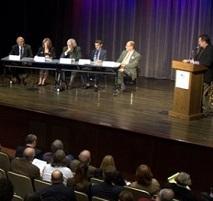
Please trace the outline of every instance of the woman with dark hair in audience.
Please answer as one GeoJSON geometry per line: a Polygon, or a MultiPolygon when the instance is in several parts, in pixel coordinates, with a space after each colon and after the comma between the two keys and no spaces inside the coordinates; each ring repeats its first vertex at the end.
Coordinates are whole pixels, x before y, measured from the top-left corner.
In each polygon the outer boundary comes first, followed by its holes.
{"type": "Polygon", "coordinates": [[[130,184],[130,186],[139,189],[144,190],[148,192],[152,195],[157,194],[160,189],[160,185],[158,181],[154,178],[150,168],[146,165],[143,164],[139,166],[136,171],[136,181],[130,184]]]}
{"type": "MultiPolygon", "coordinates": [[[[42,47],[40,47],[36,55],[38,56],[45,57],[46,60],[50,60],[55,58],[56,57],[55,50],[52,44],[52,40],[51,42],[50,38],[44,38],[42,42],[42,47]]],[[[40,70],[39,75],[38,87],[39,86],[43,86],[47,83],[45,83],[48,76],[48,71],[46,70],[40,70]]]]}
{"type": "Polygon", "coordinates": [[[113,183],[116,185],[123,186],[127,185],[126,184],[120,172],[118,171],[117,171],[115,163],[113,156],[109,155],[106,155],[102,160],[102,161],[100,166],[101,167],[96,169],[95,177],[101,179],[103,179],[103,172],[109,167],[114,167],[115,170],[114,175],[113,183]]]}
{"type": "Polygon", "coordinates": [[[91,193],[90,192],[90,183],[87,177],[88,166],[86,164],[82,163],[81,163],[77,166],[74,177],[70,179],[68,179],[67,184],[68,187],[72,187],[75,190],[86,193],[87,194],[91,193]]]}

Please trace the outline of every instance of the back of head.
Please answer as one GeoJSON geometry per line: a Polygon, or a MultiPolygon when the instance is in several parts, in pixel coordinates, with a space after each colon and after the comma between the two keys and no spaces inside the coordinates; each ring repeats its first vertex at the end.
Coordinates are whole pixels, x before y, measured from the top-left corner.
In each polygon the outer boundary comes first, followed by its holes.
{"type": "Polygon", "coordinates": [[[89,164],[91,160],[91,154],[89,150],[84,150],[79,154],[79,158],[80,162],[87,164],[89,164]]]}
{"type": "Polygon", "coordinates": [[[34,148],[29,147],[25,148],[25,149],[23,153],[23,157],[27,160],[31,162],[33,161],[35,154],[35,152],[34,148]]]}
{"type": "Polygon", "coordinates": [[[14,193],[13,187],[10,181],[6,178],[2,178],[4,177],[0,178],[0,200],[3,201],[11,201],[13,197],[13,193],[14,193]]]}
{"type": "Polygon", "coordinates": [[[150,168],[147,165],[143,164],[139,166],[136,171],[136,180],[138,183],[139,184],[147,186],[151,184],[153,176],[153,175],[150,168]]]}
{"type": "Polygon", "coordinates": [[[104,170],[103,174],[104,180],[106,183],[112,184],[114,180],[115,176],[115,172],[116,170],[113,166],[109,166],[104,170]]]}
{"type": "Polygon", "coordinates": [[[51,150],[54,154],[57,150],[62,149],[63,150],[64,149],[63,142],[61,140],[57,139],[53,141],[51,145],[51,150]]]}
{"type": "Polygon", "coordinates": [[[122,191],[119,195],[119,201],[134,201],[134,197],[132,193],[129,191],[126,190],[122,191]]]}
{"type": "Polygon", "coordinates": [[[55,166],[65,166],[65,158],[66,156],[64,151],[60,149],[61,150],[58,150],[54,153],[53,158],[52,166],[54,167],[55,166]]]}
{"type": "Polygon", "coordinates": [[[51,175],[51,180],[52,184],[56,184],[63,183],[63,176],[62,172],[58,170],[54,170],[51,175]]]}
{"type": "Polygon", "coordinates": [[[174,193],[172,189],[171,189],[163,188],[165,189],[161,189],[158,196],[158,200],[161,201],[172,201],[174,197],[174,193]]]}
{"type": "Polygon", "coordinates": [[[189,174],[185,172],[180,172],[176,178],[175,179],[176,182],[181,185],[186,186],[190,186],[191,184],[191,179],[189,174]]]}
{"type": "Polygon", "coordinates": [[[25,143],[28,144],[33,145],[33,147],[35,147],[37,142],[37,136],[33,134],[28,134],[25,139],[25,143]]]}
{"type": "Polygon", "coordinates": [[[113,166],[116,170],[116,168],[113,156],[109,155],[106,155],[102,160],[100,167],[100,169],[104,170],[103,171],[109,166],[113,166]]]}

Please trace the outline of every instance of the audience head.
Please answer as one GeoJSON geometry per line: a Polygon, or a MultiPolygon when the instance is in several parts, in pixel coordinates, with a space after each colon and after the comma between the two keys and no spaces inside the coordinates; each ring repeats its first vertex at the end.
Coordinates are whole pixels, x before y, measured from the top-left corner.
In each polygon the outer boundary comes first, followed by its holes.
{"type": "Polygon", "coordinates": [[[86,164],[82,163],[78,164],[76,168],[74,177],[76,182],[80,182],[86,180],[87,180],[87,176],[88,166],[86,164]]]}
{"type": "Polygon", "coordinates": [[[58,170],[54,170],[51,175],[51,180],[52,184],[56,184],[63,183],[63,176],[62,172],[58,170]]]}
{"type": "Polygon", "coordinates": [[[176,180],[177,184],[183,185],[181,186],[189,186],[193,183],[191,183],[191,179],[189,174],[184,172],[180,172],[176,178],[175,177],[175,182],[176,180]]]}
{"type": "Polygon", "coordinates": [[[51,149],[54,154],[57,150],[63,149],[62,150],[64,149],[63,142],[61,140],[57,139],[53,141],[51,145],[51,149]]]}
{"type": "Polygon", "coordinates": [[[36,148],[37,142],[37,136],[34,134],[28,134],[25,139],[25,140],[26,145],[28,145],[34,148],[35,146],[36,148]]]}
{"type": "Polygon", "coordinates": [[[95,44],[95,48],[98,50],[103,46],[103,42],[100,40],[96,40],[94,46],[95,44]]]}
{"type": "Polygon", "coordinates": [[[0,177],[0,200],[3,201],[11,201],[13,197],[13,193],[14,193],[13,187],[10,181],[5,177],[0,177]]]}
{"type": "Polygon", "coordinates": [[[48,49],[52,48],[52,42],[50,38],[44,38],[42,42],[42,46],[44,49],[48,49]]]}
{"type": "Polygon", "coordinates": [[[81,152],[80,153],[78,157],[80,161],[81,162],[87,164],[88,166],[91,160],[91,154],[89,150],[84,150],[81,152]]]}
{"type": "Polygon", "coordinates": [[[115,171],[116,171],[114,167],[113,166],[109,166],[104,170],[103,174],[104,180],[106,183],[112,184],[114,180],[115,176],[115,171]]]}
{"type": "Polygon", "coordinates": [[[70,168],[72,172],[76,172],[76,170],[79,165],[80,164],[82,163],[78,160],[76,159],[72,160],[72,162],[70,164],[70,168]]]}
{"type": "Polygon", "coordinates": [[[31,162],[32,162],[35,156],[35,152],[34,148],[29,147],[25,148],[25,149],[23,153],[23,157],[27,160],[31,162]]]}
{"type": "Polygon", "coordinates": [[[143,164],[139,166],[136,170],[136,180],[138,183],[139,184],[143,185],[148,186],[150,185],[152,181],[153,175],[150,168],[146,165],[143,164]]]}
{"type": "Polygon", "coordinates": [[[163,188],[165,189],[161,189],[160,192],[159,191],[157,198],[156,196],[156,201],[172,201],[175,195],[174,194],[173,190],[171,189],[163,188]]]}
{"type": "Polygon", "coordinates": [[[75,49],[73,48],[77,47],[77,43],[75,39],[71,38],[67,40],[67,45],[69,49],[75,49]]]}
{"type": "Polygon", "coordinates": [[[122,191],[119,195],[119,201],[134,201],[135,200],[133,194],[129,191],[126,190],[122,191]]]}
{"type": "Polygon", "coordinates": [[[109,166],[113,166],[116,170],[116,168],[113,156],[111,155],[106,155],[102,160],[100,167],[100,169],[104,170],[103,171],[109,166]]]}
{"type": "Polygon", "coordinates": [[[133,41],[128,41],[126,44],[126,49],[127,51],[131,51],[134,50],[135,46],[135,42],[133,41]]]}
{"type": "Polygon", "coordinates": [[[16,41],[17,45],[23,47],[25,43],[25,41],[23,37],[22,36],[18,36],[20,37],[17,37],[16,41]]]}
{"type": "Polygon", "coordinates": [[[66,157],[65,152],[64,151],[60,149],[61,150],[57,150],[55,153],[54,152],[52,165],[53,167],[58,166],[66,166],[66,159],[65,161],[66,157]]]}
{"type": "Polygon", "coordinates": [[[209,36],[206,34],[201,34],[198,39],[198,45],[203,48],[204,48],[209,45],[211,45],[211,41],[209,36]]]}

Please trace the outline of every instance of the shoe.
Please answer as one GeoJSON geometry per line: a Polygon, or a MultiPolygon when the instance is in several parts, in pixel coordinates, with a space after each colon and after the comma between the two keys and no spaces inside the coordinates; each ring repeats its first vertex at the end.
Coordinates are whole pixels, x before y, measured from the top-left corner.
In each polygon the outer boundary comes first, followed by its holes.
{"type": "Polygon", "coordinates": [[[90,88],[91,87],[89,83],[86,84],[86,86],[85,84],[83,88],[86,89],[90,88]]]}
{"type": "Polygon", "coordinates": [[[120,90],[119,89],[115,89],[113,93],[113,96],[118,96],[120,92],[120,90]]]}

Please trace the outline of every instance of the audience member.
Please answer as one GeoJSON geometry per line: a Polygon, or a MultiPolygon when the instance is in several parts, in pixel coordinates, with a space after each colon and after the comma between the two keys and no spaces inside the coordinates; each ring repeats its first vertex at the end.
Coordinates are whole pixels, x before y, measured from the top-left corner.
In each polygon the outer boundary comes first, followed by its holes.
{"type": "Polygon", "coordinates": [[[30,177],[32,179],[36,179],[40,178],[40,172],[39,168],[32,164],[33,158],[34,160],[35,152],[34,148],[30,147],[26,147],[23,153],[23,157],[19,158],[16,158],[12,160],[11,165],[11,170],[16,173],[24,175],[30,177]]]}
{"type": "Polygon", "coordinates": [[[172,201],[174,197],[174,193],[172,189],[163,188],[165,189],[161,189],[156,198],[156,201],[172,201]]]}
{"type": "Polygon", "coordinates": [[[94,177],[96,169],[94,166],[90,165],[91,159],[91,154],[89,150],[85,150],[81,151],[78,157],[79,160],[76,159],[72,161],[71,162],[70,166],[75,170],[78,164],[81,163],[82,163],[88,166],[87,177],[89,178],[94,177]]]}
{"type": "Polygon", "coordinates": [[[133,194],[129,191],[125,190],[123,191],[119,194],[119,198],[118,201],[135,201],[134,198],[133,194]]]}
{"type": "Polygon", "coordinates": [[[87,194],[89,194],[90,187],[90,183],[87,177],[88,166],[82,163],[80,163],[77,167],[73,178],[69,179],[68,178],[67,186],[69,186],[73,188],[75,190],[86,193],[87,194]]]}
{"type": "Polygon", "coordinates": [[[35,158],[41,159],[40,158],[42,157],[42,153],[41,150],[40,150],[36,147],[37,145],[37,136],[34,134],[28,134],[25,139],[25,146],[18,146],[16,149],[15,157],[23,157],[23,151],[28,147],[34,148],[35,150],[35,158]]]}
{"type": "Polygon", "coordinates": [[[160,185],[158,181],[154,178],[150,168],[146,165],[143,164],[139,166],[136,171],[136,181],[130,184],[130,186],[139,189],[144,190],[148,192],[152,195],[157,194],[160,189],[160,185]]]}
{"type": "Polygon", "coordinates": [[[171,189],[173,190],[175,195],[175,199],[177,199],[183,201],[194,201],[196,200],[189,186],[191,186],[191,178],[189,174],[184,172],[180,172],[176,178],[175,177],[175,182],[177,183],[169,183],[166,187],[171,189]]]}
{"type": "Polygon", "coordinates": [[[120,193],[123,189],[123,187],[115,185],[113,185],[113,183],[115,168],[113,167],[108,167],[104,172],[104,182],[100,183],[101,184],[96,184],[91,187],[91,196],[96,196],[112,201],[117,201],[120,193]]]}
{"type": "Polygon", "coordinates": [[[52,160],[51,164],[47,164],[44,168],[42,174],[42,179],[46,181],[51,181],[51,175],[54,170],[60,170],[62,172],[64,180],[64,184],[66,184],[68,178],[72,178],[73,176],[73,174],[71,170],[67,167],[65,166],[67,165],[65,157],[65,153],[62,149],[56,151],[53,157],[53,162],[52,160]]]}
{"type": "Polygon", "coordinates": [[[98,179],[103,179],[103,172],[110,166],[111,166],[115,168],[114,178],[113,183],[116,185],[122,186],[126,185],[126,184],[120,172],[116,170],[116,167],[115,162],[113,156],[109,155],[106,155],[102,160],[102,161],[100,166],[101,167],[96,169],[95,177],[100,178],[98,179]]]}
{"type": "Polygon", "coordinates": [[[1,175],[0,176],[0,201],[12,201],[13,195],[14,192],[12,183],[5,177],[1,175]]]}
{"type": "Polygon", "coordinates": [[[76,201],[75,195],[73,190],[72,189],[65,186],[63,182],[63,179],[64,177],[61,171],[59,170],[54,170],[51,175],[51,179],[52,185],[40,191],[39,193],[42,201],[76,201]]]}

